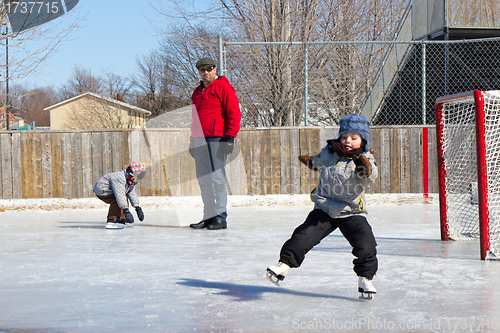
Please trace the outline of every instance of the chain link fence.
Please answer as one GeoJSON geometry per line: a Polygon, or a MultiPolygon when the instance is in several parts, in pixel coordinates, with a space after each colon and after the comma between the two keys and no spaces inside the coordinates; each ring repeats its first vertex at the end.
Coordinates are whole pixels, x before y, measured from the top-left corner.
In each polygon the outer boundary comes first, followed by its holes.
{"type": "Polygon", "coordinates": [[[219,62],[221,69],[236,89],[243,115],[242,126],[249,127],[294,126],[321,126],[336,125],[342,116],[353,113],[363,114],[371,120],[373,125],[422,125],[435,123],[434,103],[437,97],[472,90],[494,90],[500,88],[500,38],[454,41],[360,42],[240,42],[219,42],[219,62]]]}

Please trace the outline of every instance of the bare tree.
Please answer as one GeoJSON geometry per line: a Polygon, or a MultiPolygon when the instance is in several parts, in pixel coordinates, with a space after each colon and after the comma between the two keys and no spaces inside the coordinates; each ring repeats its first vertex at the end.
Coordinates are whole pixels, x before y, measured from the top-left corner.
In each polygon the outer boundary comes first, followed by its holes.
{"type": "Polygon", "coordinates": [[[141,94],[138,99],[138,106],[152,112],[152,118],[164,112],[173,110],[190,104],[190,100],[185,95],[186,90],[184,85],[185,79],[178,76],[180,69],[173,69],[177,67],[173,58],[168,56],[169,52],[152,51],[152,52],[137,59],[137,66],[139,70],[132,78],[134,85],[139,88],[141,94]]]}
{"type": "Polygon", "coordinates": [[[44,111],[43,109],[52,105],[56,104],[61,101],[59,94],[51,87],[44,87],[32,89],[28,89],[25,87],[17,84],[12,87],[11,94],[13,101],[12,114],[23,119],[28,123],[35,122],[36,126],[50,126],[50,114],[48,111],[44,111]]]}
{"type": "MultiPolygon", "coordinates": [[[[24,16],[21,7],[19,15],[13,17],[12,12],[18,9],[19,2],[12,0],[0,0],[0,18],[2,25],[2,33],[0,36],[0,59],[5,59],[5,62],[0,62],[0,83],[3,83],[0,104],[7,109],[9,113],[12,105],[12,100],[9,96],[9,84],[20,78],[36,73],[39,67],[57,48],[64,40],[68,39],[71,32],[78,28],[78,24],[82,18],[78,17],[75,19],[58,18],[57,20],[39,24],[46,21],[40,17],[24,16]],[[13,32],[10,26],[9,17],[12,21],[15,17],[17,28],[25,26],[30,28],[25,30],[17,29],[13,32]],[[34,20],[42,20],[36,24],[32,24],[34,20]],[[26,22],[23,22],[23,17],[25,17],[26,22]]],[[[42,4],[41,2],[32,2],[38,6],[42,4]]],[[[57,10],[64,10],[57,6],[57,10]]],[[[57,14],[58,17],[63,14],[57,14]]],[[[54,6],[51,10],[55,10],[54,6]]]]}
{"type": "Polygon", "coordinates": [[[124,78],[120,76],[110,72],[105,72],[103,79],[101,93],[109,97],[122,102],[132,103],[133,99],[132,92],[133,82],[127,78],[124,78]]]}
{"type": "MultiPolygon", "coordinates": [[[[214,34],[202,35],[199,31],[214,31],[228,41],[272,42],[363,41],[392,39],[410,0],[376,0],[367,2],[362,0],[310,0],[300,1],[278,0],[219,0],[198,7],[189,0],[157,0],[150,3],[171,22],[175,22],[176,28],[158,30],[168,36],[169,47],[177,49],[176,57],[180,57],[184,63],[193,64],[192,57],[198,55],[195,51],[201,48],[204,54],[215,55],[217,41],[214,34]]],[[[278,126],[299,124],[302,120],[304,81],[300,79],[304,71],[304,48],[287,44],[267,46],[232,46],[226,53],[228,76],[235,87],[242,106],[244,125],[278,126]]],[[[318,45],[308,49],[309,61],[309,93],[311,101],[318,109],[318,119],[326,123],[335,123],[344,114],[355,112],[366,94],[387,50],[384,46],[318,45]]]]}
{"type": "Polygon", "coordinates": [[[68,80],[68,81],[62,88],[62,94],[64,99],[69,99],[87,92],[101,94],[103,89],[103,79],[100,77],[92,74],[91,70],[83,68],[75,64],[72,75],[68,80]]]}

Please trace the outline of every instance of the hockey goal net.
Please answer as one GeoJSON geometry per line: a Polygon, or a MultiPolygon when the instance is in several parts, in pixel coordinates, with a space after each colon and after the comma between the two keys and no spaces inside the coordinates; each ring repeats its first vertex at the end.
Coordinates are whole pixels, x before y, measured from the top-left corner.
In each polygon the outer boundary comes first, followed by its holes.
{"type": "Polygon", "coordinates": [[[441,240],[449,240],[480,239],[481,259],[500,260],[500,91],[476,91],[440,97],[436,101],[436,118],[441,232],[441,240]]]}

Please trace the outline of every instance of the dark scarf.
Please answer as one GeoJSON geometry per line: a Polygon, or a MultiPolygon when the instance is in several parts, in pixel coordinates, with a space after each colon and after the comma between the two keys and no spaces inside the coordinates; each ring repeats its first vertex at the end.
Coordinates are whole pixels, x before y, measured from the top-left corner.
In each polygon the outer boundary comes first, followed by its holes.
{"type": "Polygon", "coordinates": [[[329,150],[336,153],[340,157],[353,157],[361,154],[364,152],[363,148],[357,148],[349,151],[347,150],[341,145],[339,140],[335,140],[327,140],[329,150]]]}

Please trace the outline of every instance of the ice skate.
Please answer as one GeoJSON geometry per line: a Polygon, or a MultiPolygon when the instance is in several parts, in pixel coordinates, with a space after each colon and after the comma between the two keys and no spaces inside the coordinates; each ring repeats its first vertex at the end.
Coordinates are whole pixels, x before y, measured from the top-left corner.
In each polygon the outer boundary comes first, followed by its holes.
{"type": "Polygon", "coordinates": [[[266,275],[269,280],[270,281],[275,285],[279,287],[279,281],[283,280],[287,274],[290,268],[287,264],[280,262],[277,263],[279,264],[268,267],[266,275]]]}
{"type": "Polygon", "coordinates": [[[119,220],[121,224],[122,222],[126,228],[131,227],[132,227],[136,224],[133,222],[130,223],[128,222],[124,219],[120,219],[122,220],[119,220]]]}
{"type": "Polygon", "coordinates": [[[358,282],[358,290],[361,294],[359,298],[362,299],[373,299],[375,294],[376,294],[376,289],[373,285],[371,280],[365,277],[360,276],[358,282]]]}
{"type": "Polygon", "coordinates": [[[119,219],[108,219],[105,227],[107,229],[123,229],[125,228],[125,224],[119,219]]]}

